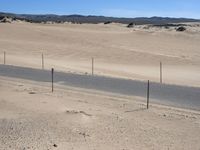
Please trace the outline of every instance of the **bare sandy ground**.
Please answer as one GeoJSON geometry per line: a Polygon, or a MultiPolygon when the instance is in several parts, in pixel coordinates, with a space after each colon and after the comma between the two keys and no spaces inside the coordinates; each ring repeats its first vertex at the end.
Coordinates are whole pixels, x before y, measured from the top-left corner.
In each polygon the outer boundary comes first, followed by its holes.
{"type": "MultiPolygon", "coordinates": [[[[150,109],[146,110],[144,99],[136,97],[131,97],[69,87],[64,87],[57,85],[55,93],[51,93],[50,86],[48,83],[43,83],[0,77],[0,149],[4,150],[23,149],[21,150],[32,149],[43,149],[99,150],[106,149],[113,150],[152,149],[181,150],[185,149],[200,150],[200,113],[196,111],[180,109],[153,104],[151,104],[150,109]]],[[[124,25],[117,24],[105,25],[101,24],[95,25],[87,25],[89,24],[77,25],[67,24],[63,25],[53,24],[49,25],[39,24],[32,24],[19,22],[8,24],[0,24],[0,62],[3,63],[3,52],[6,51],[6,64],[15,65],[28,67],[41,68],[41,54],[44,53],[45,61],[45,69],[49,69],[53,67],[57,70],[80,73],[91,73],[91,58],[94,57],[95,61],[95,74],[112,76],[135,79],[146,80],[148,79],[159,82],[159,62],[163,61],[163,78],[165,83],[181,84],[192,86],[200,86],[200,30],[198,26],[189,27],[186,32],[180,33],[170,30],[157,29],[153,28],[146,30],[142,26],[131,29],[127,29],[124,25]]]]}
{"type": "Polygon", "coordinates": [[[111,150],[154,149],[186,150],[190,149],[195,150],[200,150],[200,113],[195,111],[172,108],[153,104],[147,111],[142,99],[135,97],[129,97],[92,91],[83,90],[69,87],[69,88],[57,87],[55,93],[50,93],[50,85],[45,83],[40,83],[1,77],[0,82],[0,150],[27,149],[35,149],[39,150],[50,149],[58,149],[62,150],[66,149],[93,150],[98,150],[107,149],[111,150]]]}
{"type": "Polygon", "coordinates": [[[95,61],[95,74],[114,76],[126,78],[145,80],[149,79],[153,81],[159,82],[159,62],[163,61],[163,79],[165,83],[180,84],[194,86],[200,86],[200,49],[200,27],[196,24],[191,24],[194,26],[188,27],[187,31],[181,33],[171,29],[167,30],[155,28],[145,29],[141,26],[130,29],[126,28],[125,25],[115,24],[105,25],[101,24],[95,25],[84,24],[80,25],[66,24],[62,25],[56,24],[47,25],[43,24],[31,24],[20,22],[22,23],[0,24],[0,60],[3,64],[3,51],[7,51],[7,64],[10,64],[29,67],[41,68],[41,53],[44,53],[45,61],[45,68],[48,69],[54,67],[58,70],[82,73],[91,73],[91,58],[94,57],[95,61]]]}

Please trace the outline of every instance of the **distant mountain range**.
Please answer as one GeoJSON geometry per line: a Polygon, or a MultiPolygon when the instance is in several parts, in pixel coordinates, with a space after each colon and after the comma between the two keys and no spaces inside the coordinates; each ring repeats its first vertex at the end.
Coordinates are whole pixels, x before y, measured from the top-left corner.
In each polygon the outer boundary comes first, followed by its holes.
{"type": "Polygon", "coordinates": [[[112,22],[116,23],[120,23],[127,24],[132,23],[137,25],[150,24],[162,24],[175,23],[194,22],[200,22],[200,20],[196,19],[183,18],[179,18],[159,17],[153,17],[149,18],[145,17],[133,18],[119,18],[113,17],[97,16],[93,16],[73,15],[53,15],[49,14],[45,15],[41,15],[23,14],[17,14],[0,12],[0,19],[6,17],[8,17],[14,20],[21,20],[29,22],[37,23],[46,22],[53,22],[60,23],[64,22],[81,23],[91,23],[95,24],[100,23],[105,23],[107,24],[112,22]]]}

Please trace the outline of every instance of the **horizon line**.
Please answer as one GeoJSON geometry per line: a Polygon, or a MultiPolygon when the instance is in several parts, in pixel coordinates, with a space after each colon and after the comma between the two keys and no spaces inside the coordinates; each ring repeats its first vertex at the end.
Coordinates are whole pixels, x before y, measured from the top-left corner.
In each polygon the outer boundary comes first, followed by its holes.
{"type": "Polygon", "coordinates": [[[56,13],[58,14],[54,13],[22,13],[8,12],[0,11],[0,13],[8,14],[19,15],[38,15],[43,16],[48,15],[63,16],[74,16],[72,15],[77,16],[75,15],[80,16],[87,17],[91,16],[96,17],[101,17],[116,18],[122,18],[129,19],[144,18],[166,18],[181,19],[189,19],[200,20],[200,18],[195,18],[185,17],[181,17],[165,16],[156,16],[156,15],[148,17],[147,16],[131,17],[125,17],[115,16],[103,15],[87,14],[72,13],[70,14],[62,14],[56,13]]]}

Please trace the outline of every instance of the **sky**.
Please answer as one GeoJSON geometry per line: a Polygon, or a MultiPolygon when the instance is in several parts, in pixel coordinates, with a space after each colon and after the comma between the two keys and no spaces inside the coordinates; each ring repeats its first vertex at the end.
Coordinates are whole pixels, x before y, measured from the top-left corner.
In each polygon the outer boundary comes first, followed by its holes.
{"type": "Polygon", "coordinates": [[[72,14],[89,15],[98,15],[118,17],[150,17],[154,16],[167,17],[174,17],[178,18],[182,17],[187,18],[193,18],[200,19],[200,0],[0,0],[0,12],[8,12],[22,14],[49,14],[68,15],[72,14]]]}

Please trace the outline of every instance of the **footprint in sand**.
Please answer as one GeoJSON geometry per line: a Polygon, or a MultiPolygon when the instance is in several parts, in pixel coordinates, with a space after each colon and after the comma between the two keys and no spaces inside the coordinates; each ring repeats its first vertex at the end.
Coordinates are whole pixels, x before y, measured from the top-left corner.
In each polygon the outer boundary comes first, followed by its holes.
{"type": "Polygon", "coordinates": [[[67,117],[72,117],[73,120],[76,121],[84,123],[87,123],[91,121],[91,119],[92,115],[87,113],[83,111],[70,110],[66,110],[65,113],[69,116],[67,117]]]}

